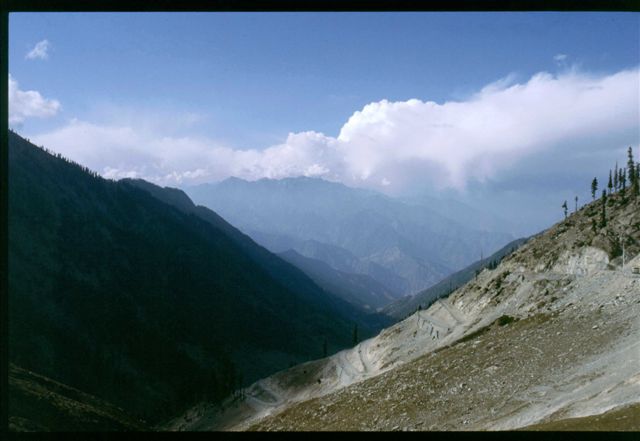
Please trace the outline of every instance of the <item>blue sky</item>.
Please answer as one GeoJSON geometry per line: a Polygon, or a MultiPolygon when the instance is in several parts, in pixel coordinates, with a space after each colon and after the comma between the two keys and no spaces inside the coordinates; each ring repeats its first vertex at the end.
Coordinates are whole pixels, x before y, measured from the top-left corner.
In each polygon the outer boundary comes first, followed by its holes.
{"type": "MultiPolygon", "coordinates": [[[[233,176],[252,178],[308,174],[399,194],[415,188],[443,191],[442,182],[469,198],[471,184],[474,191],[518,191],[512,181],[527,164],[543,164],[546,185],[556,185],[558,192],[578,192],[567,187],[566,176],[550,173],[545,161],[571,152],[581,158],[579,177],[592,175],[604,156],[615,159],[626,145],[638,145],[637,107],[619,89],[625,87],[638,104],[638,67],[640,63],[640,16],[635,13],[400,13],[48,13],[12,13],[9,18],[9,71],[15,90],[39,95],[14,95],[12,126],[21,133],[112,177],[134,175],[176,186],[233,176]],[[444,158],[428,151],[454,149],[442,139],[469,141],[484,137],[476,152],[481,158],[500,156],[502,160],[459,168],[456,155],[444,158]],[[576,106],[584,102],[593,104],[576,107],[576,118],[592,122],[592,127],[557,128],[535,140],[537,132],[555,122],[540,119],[555,109],[576,106]],[[482,118],[497,108],[496,118],[504,120],[518,114],[519,101],[531,111],[521,119],[495,127],[482,118]],[[440,127],[437,132],[422,132],[423,145],[409,136],[425,123],[440,127]],[[468,121],[463,135],[441,128],[453,125],[451,119],[468,121]],[[481,149],[507,138],[514,149],[481,149]],[[128,153],[125,137],[147,148],[128,153]],[[603,88],[603,96],[582,96],[580,90],[603,88]],[[427,174],[433,178],[416,184],[405,176],[427,174]],[[412,149],[390,157],[388,152],[405,144],[412,149]],[[609,119],[598,119],[597,112],[623,112],[609,119]],[[596,98],[613,109],[597,109],[596,98]],[[602,137],[588,131],[600,124],[602,137]],[[537,126],[522,126],[528,120],[539,121],[537,126]],[[530,95],[550,93],[538,100],[530,95]],[[112,152],[106,139],[118,146],[112,152]]],[[[536,170],[527,169],[533,181],[527,187],[535,187],[536,170]]]]}

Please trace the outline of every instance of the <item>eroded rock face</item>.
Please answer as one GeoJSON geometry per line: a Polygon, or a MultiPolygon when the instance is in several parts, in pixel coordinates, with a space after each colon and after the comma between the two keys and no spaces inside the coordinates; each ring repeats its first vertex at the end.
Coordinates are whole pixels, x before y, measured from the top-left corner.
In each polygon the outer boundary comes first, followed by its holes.
{"type": "Polygon", "coordinates": [[[553,271],[565,274],[580,276],[588,275],[600,270],[606,269],[609,262],[609,258],[607,252],[598,248],[588,246],[581,249],[577,252],[566,251],[559,257],[553,268],[553,271]]]}

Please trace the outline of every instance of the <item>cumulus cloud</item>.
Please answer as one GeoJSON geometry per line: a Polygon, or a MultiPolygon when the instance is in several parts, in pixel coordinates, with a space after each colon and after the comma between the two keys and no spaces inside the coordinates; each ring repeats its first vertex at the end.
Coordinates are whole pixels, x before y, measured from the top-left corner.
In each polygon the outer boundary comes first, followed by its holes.
{"type": "Polygon", "coordinates": [[[560,146],[564,143],[581,140],[603,131],[615,133],[638,127],[639,115],[638,99],[640,78],[638,68],[606,76],[597,77],[571,72],[556,76],[546,73],[539,73],[523,84],[490,84],[466,101],[439,103],[416,100],[401,102],[382,101],[370,104],[354,114],[343,127],[338,137],[350,172],[364,179],[374,175],[392,175],[386,170],[396,164],[407,164],[418,161],[431,164],[443,172],[446,186],[462,188],[469,179],[483,181],[529,154],[560,146]]]}
{"type": "Polygon", "coordinates": [[[57,100],[44,98],[39,92],[31,90],[25,91],[19,89],[19,84],[9,74],[9,97],[9,124],[15,125],[23,123],[25,119],[34,117],[43,118],[54,116],[61,108],[60,104],[57,100]]]}
{"type": "Polygon", "coordinates": [[[49,41],[45,39],[37,43],[32,50],[28,52],[25,56],[26,59],[44,59],[42,60],[48,59],[48,51],[50,47],[49,41]]]}
{"type": "Polygon", "coordinates": [[[218,144],[206,138],[159,136],[157,131],[141,131],[134,125],[99,125],[87,122],[75,121],[60,129],[33,138],[39,143],[62,153],[110,177],[138,176],[166,185],[192,184],[218,180],[231,176],[248,179],[316,176],[352,185],[376,188],[391,192],[421,184],[444,188],[464,189],[471,182],[484,182],[495,178],[533,155],[558,151],[569,153],[568,145],[577,150],[588,148],[594,140],[606,138],[607,145],[638,143],[640,71],[636,68],[608,75],[591,75],[574,71],[558,74],[540,73],[519,84],[512,75],[488,85],[466,100],[440,103],[415,99],[397,102],[384,100],[368,104],[351,116],[335,137],[312,131],[290,134],[282,143],[263,149],[241,150],[218,144]]]}

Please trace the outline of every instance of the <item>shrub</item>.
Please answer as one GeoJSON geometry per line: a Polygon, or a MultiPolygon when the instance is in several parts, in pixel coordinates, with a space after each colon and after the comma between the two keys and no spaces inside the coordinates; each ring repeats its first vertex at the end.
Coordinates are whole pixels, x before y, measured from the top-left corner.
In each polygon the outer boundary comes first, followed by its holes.
{"type": "Polygon", "coordinates": [[[514,317],[507,315],[502,315],[502,316],[498,318],[497,322],[499,326],[504,326],[511,323],[516,320],[514,317]]]}

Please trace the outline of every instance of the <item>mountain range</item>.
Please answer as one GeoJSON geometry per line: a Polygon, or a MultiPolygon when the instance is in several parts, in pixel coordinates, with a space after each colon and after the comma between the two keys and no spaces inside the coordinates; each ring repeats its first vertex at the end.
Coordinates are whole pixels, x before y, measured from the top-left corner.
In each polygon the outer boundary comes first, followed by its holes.
{"type": "MultiPolygon", "coordinates": [[[[619,189],[587,205],[540,234],[510,242],[496,252],[448,276],[425,290],[403,297],[370,276],[336,269],[357,267],[353,260],[402,276],[337,245],[306,237],[291,240],[332,262],[311,258],[288,248],[275,255],[207,207],[196,205],[182,190],[158,186],[139,179],[107,180],[78,164],[39,148],[12,132],[9,136],[9,339],[9,426],[12,431],[103,430],[478,430],[579,428],[637,430],[640,412],[637,353],[640,331],[638,295],[640,283],[640,197],[636,188],[619,189]]],[[[381,231],[403,230],[395,212],[381,231]]],[[[439,225],[440,234],[464,233],[464,227],[439,225]]],[[[355,218],[368,222],[366,216],[356,210],[355,218]]]]}
{"type": "Polygon", "coordinates": [[[184,190],[195,202],[211,208],[232,224],[272,251],[281,252],[291,249],[306,257],[319,260],[340,271],[368,275],[396,295],[406,295],[421,291],[438,282],[448,275],[479,259],[482,254],[490,254],[513,239],[512,234],[471,228],[430,208],[427,204],[396,199],[373,191],[353,188],[316,178],[299,177],[276,180],[262,179],[253,182],[231,177],[218,183],[189,187],[184,190]]]}

